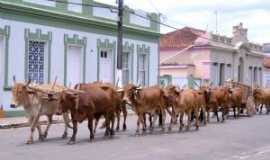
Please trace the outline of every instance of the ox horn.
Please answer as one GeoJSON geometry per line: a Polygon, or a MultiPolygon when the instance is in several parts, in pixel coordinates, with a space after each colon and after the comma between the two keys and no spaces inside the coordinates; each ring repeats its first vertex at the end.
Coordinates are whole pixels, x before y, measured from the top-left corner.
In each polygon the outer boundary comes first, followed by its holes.
{"type": "Polygon", "coordinates": [[[51,88],[52,89],[54,89],[55,86],[57,81],[58,77],[56,76],[53,84],[51,88]]]}
{"type": "Polygon", "coordinates": [[[75,94],[78,93],[76,94],[83,93],[84,93],[84,91],[75,89],[71,89],[69,88],[63,91],[67,91],[66,92],[71,94],[75,94]]]}
{"type": "Polygon", "coordinates": [[[30,85],[31,81],[30,77],[28,81],[26,84],[27,87],[30,85]]]}
{"type": "Polygon", "coordinates": [[[123,88],[119,88],[118,90],[117,88],[117,92],[123,92],[125,90],[123,88]]]}

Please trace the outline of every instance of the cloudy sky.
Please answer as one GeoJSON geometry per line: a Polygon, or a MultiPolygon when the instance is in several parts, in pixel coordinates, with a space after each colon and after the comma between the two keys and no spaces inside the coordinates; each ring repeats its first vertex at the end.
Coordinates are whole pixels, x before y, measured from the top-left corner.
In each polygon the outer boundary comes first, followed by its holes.
{"type": "MultiPolygon", "coordinates": [[[[216,27],[219,34],[223,35],[232,36],[232,26],[238,24],[242,22],[244,26],[248,28],[248,34],[249,40],[253,42],[260,43],[270,42],[270,0],[124,0],[126,5],[130,6],[132,8],[145,10],[149,12],[159,12],[164,15],[162,19],[164,23],[169,24],[178,28],[186,26],[194,27],[200,29],[216,32],[216,27]],[[216,25],[216,11],[217,13],[217,28],[216,25]]],[[[115,4],[116,0],[95,0],[102,2],[111,4],[115,4]]],[[[164,33],[171,31],[173,29],[162,26],[161,32],[164,33]]]]}

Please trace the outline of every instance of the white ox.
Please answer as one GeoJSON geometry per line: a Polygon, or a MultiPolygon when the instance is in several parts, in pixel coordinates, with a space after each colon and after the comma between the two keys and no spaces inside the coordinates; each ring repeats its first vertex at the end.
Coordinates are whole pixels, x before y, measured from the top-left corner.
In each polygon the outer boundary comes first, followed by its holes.
{"type": "MultiPolygon", "coordinates": [[[[49,96],[55,96],[52,94],[53,95],[48,94],[44,94],[41,90],[30,87],[30,80],[26,83],[16,83],[15,77],[13,78],[14,84],[12,88],[12,101],[10,107],[12,108],[16,108],[20,106],[22,106],[24,109],[30,125],[30,133],[29,138],[26,143],[28,144],[32,144],[33,142],[33,135],[36,127],[38,130],[39,136],[39,140],[43,141],[47,136],[48,132],[48,131],[52,123],[52,119],[53,115],[57,113],[58,101],[52,97],[49,96]],[[44,134],[42,134],[42,131],[39,122],[39,118],[43,115],[47,116],[48,120],[48,124],[45,130],[44,134]]],[[[62,138],[66,138],[67,136],[67,131],[68,127],[71,128],[69,125],[69,119],[68,112],[67,114],[63,114],[63,118],[65,123],[65,127],[64,132],[62,136],[62,138]]]]}

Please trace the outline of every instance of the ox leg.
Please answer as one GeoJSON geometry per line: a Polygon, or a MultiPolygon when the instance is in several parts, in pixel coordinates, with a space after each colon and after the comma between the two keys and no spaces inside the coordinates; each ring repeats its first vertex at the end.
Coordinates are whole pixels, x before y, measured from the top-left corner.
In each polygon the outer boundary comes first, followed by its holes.
{"type": "Polygon", "coordinates": [[[187,122],[186,131],[189,131],[190,130],[191,122],[191,112],[188,112],[187,115],[188,119],[187,122]]]}
{"type": "Polygon", "coordinates": [[[62,136],[62,140],[63,139],[67,138],[68,132],[67,133],[68,127],[73,128],[69,125],[70,119],[69,118],[69,114],[67,113],[63,113],[63,118],[65,125],[64,132],[62,136]]]}
{"type": "Polygon", "coordinates": [[[124,104],[122,108],[123,114],[123,119],[124,117],[123,126],[123,127],[124,132],[127,128],[126,123],[127,114],[127,110],[124,104]]]}
{"type": "Polygon", "coordinates": [[[161,110],[162,120],[162,127],[161,125],[162,131],[165,131],[165,126],[166,114],[165,110],[161,110]]]}
{"type": "Polygon", "coordinates": [[[172,112],[171,115],[171,119],[168,129],[168,131],[171,131],[172,129],[173,124],[174,125],[177,120],[175,112],[172,112]]]}
{"type": "Polygon", "coordinates": [[[259,114],[262,114],[263,104],[260,105],[260,110],[259,114]]]}
{"type": "MultiPolygon", "coordinates": [[[[154,129],[154,125],[158,118],[160,118],[160,114],[158,113],[153,113],[155,114],[150,114],[151,117],[153,117],[153,121],[151,127],[150,125],[150,130],[152,133],[154,129]]],[[[159,121],[160,121],[160,120],[159,119],[159,121]]]]}
{"type": "MultiPolygon", "coordinates": [[[[153,123],[152,116],[150,113],[148,118],[149,122],[149,128],[151,129],[153,127],[153,123]]],[[[144,119],[144,126],[145,130],[147,127],[146,123],[146,119],[144,119]]],[[[146,114],[145,115],[146,117],[146,114]]]]}
{"type": "Polygon", "coordinates": [[[73,131],[72,135],[68,143],[69,144],[75,144],[77,131],[77,125],[78,125],[76,120],[73,118],[75,118],[73,114],[71,114],[72,117],[73,131]]]}
{"type": "Polygon", "coordinates": [[[32,144],[33,142],[33,137],[36,126],[37,128],[39,117],[39,115],[35,116],[37,117],[31,117],[30,120],[30,134],[29,138],[26,143],[28,144],[32,144]]]}
{"type": "Polygon", "coordinates": [[[43,136],[45,137],[43,138],[47,138],[48,132],[49,129],[52,123],[52,115],[49,115],[47,116],[48,120],[48,124],[46,128],[43,136]]]}
{"type": "Polygon", "coordinates": [[[38,122],[36,127],[38,130],[39,136],[39,140],[42,141],[44,141],[44,137],[45,138],[43,134],[42,133],[41,126],[39,124],[38,122]]]}
{"type": "MultiPolygon", "coordinates": [[[[110,132],[110,136],[112,136],[116,133],[114,133],[114,128],[115,118],[114,113],[111,113],[110,116],[111,125],[110,132]]],[[[120,120],[120,117],[119,118],[120,120]]]]}
{"type": "Polygon", "coordinates": [[[234,116],[235,120],[237,118],[236,111],[236,107],[233,107],[234,116]]]}
{"type": "Polygon", "coordinates": [[[196,123],[195,121],[196,130],[199,130],[200,118],[200,113],[196,108],[195,111],[195,115],[196,123]]]}
{"type": "Polygon", "coordinates": [[[163,123],[163,119],[162,121],[163,117],[161,112],[158,113],[159,121],[159,127],[162,127],[163,123]]]}
{"type": "Polygon", "coordinates": [[[106,137],[110,135],[110,122],[111,122],[109,113],[108,113],[104,116],[105,120],[105,125],[106,127],[104,136],[106,137]]]}
{"type": "Polygon", "coordinates": [[[222,116],[222,122],[224,122],[225,121],[226,109],[227,108],[223,107],[221,108],[222,116]]]}
{"type": "Polygon", "coordinates": [[[137,125],[136,134],[139,134],[140,132],[140,122],[142,125],[143,126],[145,122],[144,119],[145,114],[138,114],[137,125]]]}
{"type": "Polygon", "coordinates": [[[90,142],[94,140],[94,136],[93,123],[93,117],[92,116],[88,118],[88,128],[90,132],[90,142]]]}
{"type": "Polygon", "coordinates": [[[202,107],[201,114],[203,117],[203,119],[202,120],[205,126],[207,125],[208,118],[208,114],[205,107],[202,107]]]}
{"type": "Polygon", "coordinates": [[[121,110],[119,109],[120,110],[116,111],[117,120],[116,131],[119,131],[120,127],[120,118],[121,110]]]}
{"type": "MultiPolygon", "coordinates": [[[[101,116],[96,116],[95,119],[94,132],[95,134],[96,132],[96,131],[100,117],[101,116]]],[[[102,126],[106,126],[105,122],[106,123],[105,121],[102,125],[102,126]]]]}
{"type": "Polygon", "coordinates": [[[179,125],[179,131],[183,131],[182,130],[184,126],[183,120],[184,116],[184,113],[180,113],[179,119],[179,123],[180,127],[179,125]]]}
{"type": "Polygon", "coordinates": [[[221,121],[219,120],[218,109],[216,109],[214,113],[216,115],[217,121],[217,122],[221,121]]]}

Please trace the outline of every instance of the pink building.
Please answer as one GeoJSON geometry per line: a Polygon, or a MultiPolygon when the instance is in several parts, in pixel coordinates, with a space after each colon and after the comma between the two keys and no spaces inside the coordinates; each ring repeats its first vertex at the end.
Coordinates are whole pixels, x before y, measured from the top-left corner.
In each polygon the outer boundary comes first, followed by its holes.
{"type": "Polygon", "coordinates": [[[188,27],[168,33],[162,36],[160,42],[160,80],[162,84],[166,84],[170,83],[181,86],[186,85],[192,87],[195,83],[199,84],[203,81],[210,81],[215,85],[222,85],[226,80],[231,79],[251,85],[256,83],[261,86],[262,82],[263,54],[261,45],[255,44],[248,41],[247,32],[248,31],[241,23],[238,25],[233,27],[233,37],[227,37],[188,27]]]}

